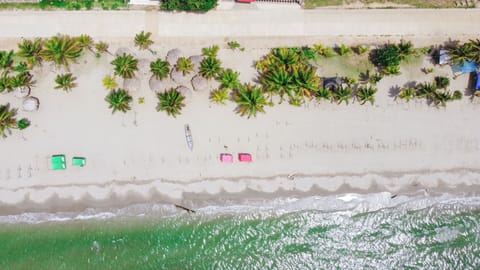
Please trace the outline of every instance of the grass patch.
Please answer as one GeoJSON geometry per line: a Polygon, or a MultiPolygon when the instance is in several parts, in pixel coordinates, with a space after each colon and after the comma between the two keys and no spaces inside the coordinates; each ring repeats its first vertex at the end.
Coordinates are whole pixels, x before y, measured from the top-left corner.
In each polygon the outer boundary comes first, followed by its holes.
{"type": "Polygon", "coordinates": [[[349,77],[358,79],[361,72],[365,72],[367,70],[375,70],[374,65],[370,62],[368,58],[368,54],[360,55],[353,55],[338,56],[330,57],[322,57],[317,60],[313,65],[318,67],[319,76],[324,77],[331,77],[336,76],[345,77],[349,77]]]}
{"type": "Polygon", "coordinates": [[[38,3],[0,3],[0,9],[8,10],[17,9],[23,10],[30,9],[38,9],[40,8],[38,3]]]}
{"type": "Polygon", "coordinates": [[[101,9],[108,10],[123,9],[128,7],[127,1],[122,0],[43,0],[38,3],[0,3],[0,9],[41,9],[50,10],[57,9],[76,10],[80,10],[101,9]]]}
{"type": "MultiPolygon", "coordinates": [[[[455,1],[449,0],[386,0],[361,0],[359,1],[365,4],[381,3],[389,3],[403,5],[408,5],[413,7],[422,8],[451,8],[455,7],[455,1]]],[[[345,2],[342,0],[305,0],[305,8],[312,8],[328,6],[339,6],[344,4],[348,4],[353,3],[358,1],[354,0],[346,0],[345,2]]]]}

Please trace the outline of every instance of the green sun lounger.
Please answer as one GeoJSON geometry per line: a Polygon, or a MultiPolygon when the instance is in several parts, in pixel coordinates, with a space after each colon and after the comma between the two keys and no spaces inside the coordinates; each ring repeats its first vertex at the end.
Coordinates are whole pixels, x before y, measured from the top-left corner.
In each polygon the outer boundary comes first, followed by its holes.
{"type": "Polygon", "coordinates": [[[72,164],[73,166],[84,167],[86,164],[86,158],[82,157],[73,157],[72,160],[72,164]]]}
{"type": "Polygon", "coordinates": [[[55,170],[65,170],[66,168],[66,162],[65,155],[52,155],[51,159],[52,169],[55,170]]]}

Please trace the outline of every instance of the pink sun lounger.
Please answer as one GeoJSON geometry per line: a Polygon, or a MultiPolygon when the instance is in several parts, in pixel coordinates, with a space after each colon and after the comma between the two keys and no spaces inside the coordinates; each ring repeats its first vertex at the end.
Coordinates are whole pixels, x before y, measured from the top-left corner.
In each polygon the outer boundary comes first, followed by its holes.
{"type": "Polygon", "coordinates": [[[220,156],[220,161],[223,163],[232,163],[233,161],[233,156],[231,154],[227,153],[221,153],[220,156]]]}
{"type": "Polygon", "coordinates": [[[247,153],[239,153],[238,156],[238,160],[241,162],[252,162],[252,158],[251,154],[247,153]]]}

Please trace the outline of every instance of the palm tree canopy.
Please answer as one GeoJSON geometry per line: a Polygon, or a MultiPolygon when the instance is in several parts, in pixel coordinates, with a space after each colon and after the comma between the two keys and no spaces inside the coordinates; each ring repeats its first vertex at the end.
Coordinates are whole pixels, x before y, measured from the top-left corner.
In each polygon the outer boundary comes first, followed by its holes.
{"type": "Polygon", "coordinates": [[[96,49],[98,53],[103,53],[108,52],[109,45],[108,44],[108,43],[100,41],[101,42],[96,43],[95,45],[95,49],[96,49]]]}
{"type": "Polygon", "coordinates": [[[81,56],[82,49],[81,45],[77,41],[77,40],[66,35],[57,35],[47,40],[44,44],[43,48],[40,53],[42,59],[48,61],[53,62],[57,65],[63,65],[68,69],[70,62],[75,62],[77,58],[81,56]]]}
{"type": "Polygon", "coordinates": [[[168,63],[169,61],[170,66],[174,66],[177,62],[180,57],[182,57],[183,54],[181,50],[179,49],[171,49],[167,54],[166,59],[168,63]]]}
{"type": "Polygon", "coordinates": [[[110,63],[115,66],[114,67],[114,71],[115,75],[117,75],[125,79],[133,78],[135,75],[135,73],[138,69],[138,60],[131,55],[122,54],[124,55],[118,57],[110,63]]]}
{"type": "Polygon", "coordinates": [[[0,105],[0,136],[5,137],[7,136],[6,132],[16,127],[17,123],[15,117],[17,113],[17,109],[10,109],[10,104],[8,103],[5,105],[0,105]]]}
{"type": "Polygon", "coordinates": [[[150,32],[146,32],[142,31],[136,35],[134,39],[135,46],[140,47],[138,48],[142,50],[146,50],[154,43],[150,38],[152,33],[150,32]]]}
{"type": "Polygon", "coordinates": [[[203,48],[202,49],[202,54],[203,56],[208,58],[209,57],[216,58],[219,50],[219,46],[217,45],[212,45],[211,47],[203,48]]]}
{"type": "Polygon", "coordinates": [[[92,45],[93,47],[94,42],[91,36],[84,34],[81,35],[76,38],[76,39],[78,43],[82,49],[90,49],[92,45]]]}
{"type": "Polygon", "coordinates": [[[43,42],[40,38],[36,38],[33,40],[23,39],[22,43],[18,44],[19,51],[17,53],[18,56],[26,58],[27,63],[32,67],[37,65],[41,63],[42,57],[41,59],[40,53],[42,49],[43,42]]]}
{"type": "Polygon", "coordinates": [[[207,57],[201,61],[200,70],[200,74],[206,78],[209,79],[217,77],[222,71],[221,62],[219,59],[212,57],[207,57]]]}
{"type": "Polygon", "coordinates": [[[180,57],[177,61],[176,66],[175,66],[177,71],[180,72],[182,72],[184,76],[185,75],[189,74],[194,68],[193,64],[190,59],[184,57],[180,57]]]}
{"type": "Polygon", "coordinates": [[[150,63],[150,69],[152,73],[155,78],[160,80],[168,77],[168,76],[170,72],[170,64],[166,61],[160,60],[162,59],[158,59],[155,61],[150,63]]]}
{"type": "Polygon", "coordinates": [[[13,58],[14,54],[13,50],[9,51],[0,51],[0,69],[5,69],[10,68],[13,63],[13,58]]]}
{"type": "Polygon", "coordinates": [[[237,112],[242,116],[246,115],[249,119],[252,116],[256,116],[258,112],[265,113],[264,108],[267,104],[266,98],[261,88],[257,86],[254,86],[250,84],[244,84],[239,87],[235,92],[234,99],[238,105],[237,112]]]}
{"type": "Polygon", "coordinates": [[[76,77],[74,77],[72,73],[67,73],[65,74],[58,74],[55,79],[55,83],[58,84],[53,88],[57,89],[61,89],[65,91],[68,91],[75,87],[76,87],[77,84],[75,83],[76,77]]]}
{"type": "Polygon", "coordinates": [[[104,77],[103,82],[104,87],[108,90],[112,90],[118,87],[118,85],[114,76],[113,76],[108,75],[104,77]]]}
{"type": "Polygon", "coordinates": [[[235,89],[240,85],[239,76],[240,74],[237,72],[229,68],[229,69],[224,70],[220,75],[221,88],[225,88],[234,90],[235,89]]]}
{"type": "Polygon", "coordinates": [[[229,90],[225,88],[220,88],[215,90],[210,93],[210,100],[215,103],[224,105],[229,98],[229,90]]]}
{"type": "Polygon", "coordinates": [[[378,90],[375,88],[371,86],[360,86],[356,93],[356,96],[361,105],[366,104],[364,103],[369,102],[373,105],[375,101],[375,97],[374,96],[375,94],[378,90]]]}
{"type": "Polygon", "coordinates": [[[109,93],[106,97],[105,99],[109,104],[109,108],[111,108],[113,114],[117,111],[126,112],[131,109],[130,104],[131,103],[133,99],[130,95],[128,91],[121,89],[117,89],[119,90],[114,90],[109,93]]]}
{"type": "Polygon", "coordinates": [[[294,77],[283,67],[279,67],[271,70],[262,76],[261,81],[262,85],[264,86],[266,91],[272,94],[278,94],[283,100],[283,97],[286,93],[290,97],[292,97],[296,87],[294,83],[294,77]]]}
{"type": "Polygon", "coordinates": [[[202,76],[201,75],[197,75],[193,77],[191,82],[194,90],[196,91],[200,91],[205,90],[208,88],[208,80],[202,76]]]}
{"type": "Polygon", "coordinates": [[[164,111],[169,115],[175,117],[181,113],[181,109],[186,105],[183,102],[185,98],[179,91],[173,88],[171,88],[171,89],[163,93],[158,93],[157,96],[158,100],[157,111],[164,111]]]}

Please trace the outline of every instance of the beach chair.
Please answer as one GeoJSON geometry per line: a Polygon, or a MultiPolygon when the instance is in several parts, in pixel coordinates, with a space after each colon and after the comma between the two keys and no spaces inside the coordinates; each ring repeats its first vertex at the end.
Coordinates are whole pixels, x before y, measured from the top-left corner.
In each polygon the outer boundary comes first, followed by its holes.
{"type": "Polygon", "coordinates": [[[239,153],[238,156],[239,161],[242,162],[252,162],[252,158],[251,154],[247,153],[239,153]]]}
{"type": "Polygon", "coordinates": [[[227,153],[221,153],[220,156],[220,161],[223,163],[232,163],[233,161],[233,156],[231,154],[227,153]]]}
{"type": "Polygon", "coordinates": [[[52,155],[51,158],[51,165],[53,170],[65,170],[66,168],[66,162],[65,155],[52,155]]]}
{"type": "Polygon", "coordinates": [[[86,158],[82,157],[73,157],[72,160],[72,166],[83,167],[86,165],[86,158]]]}

